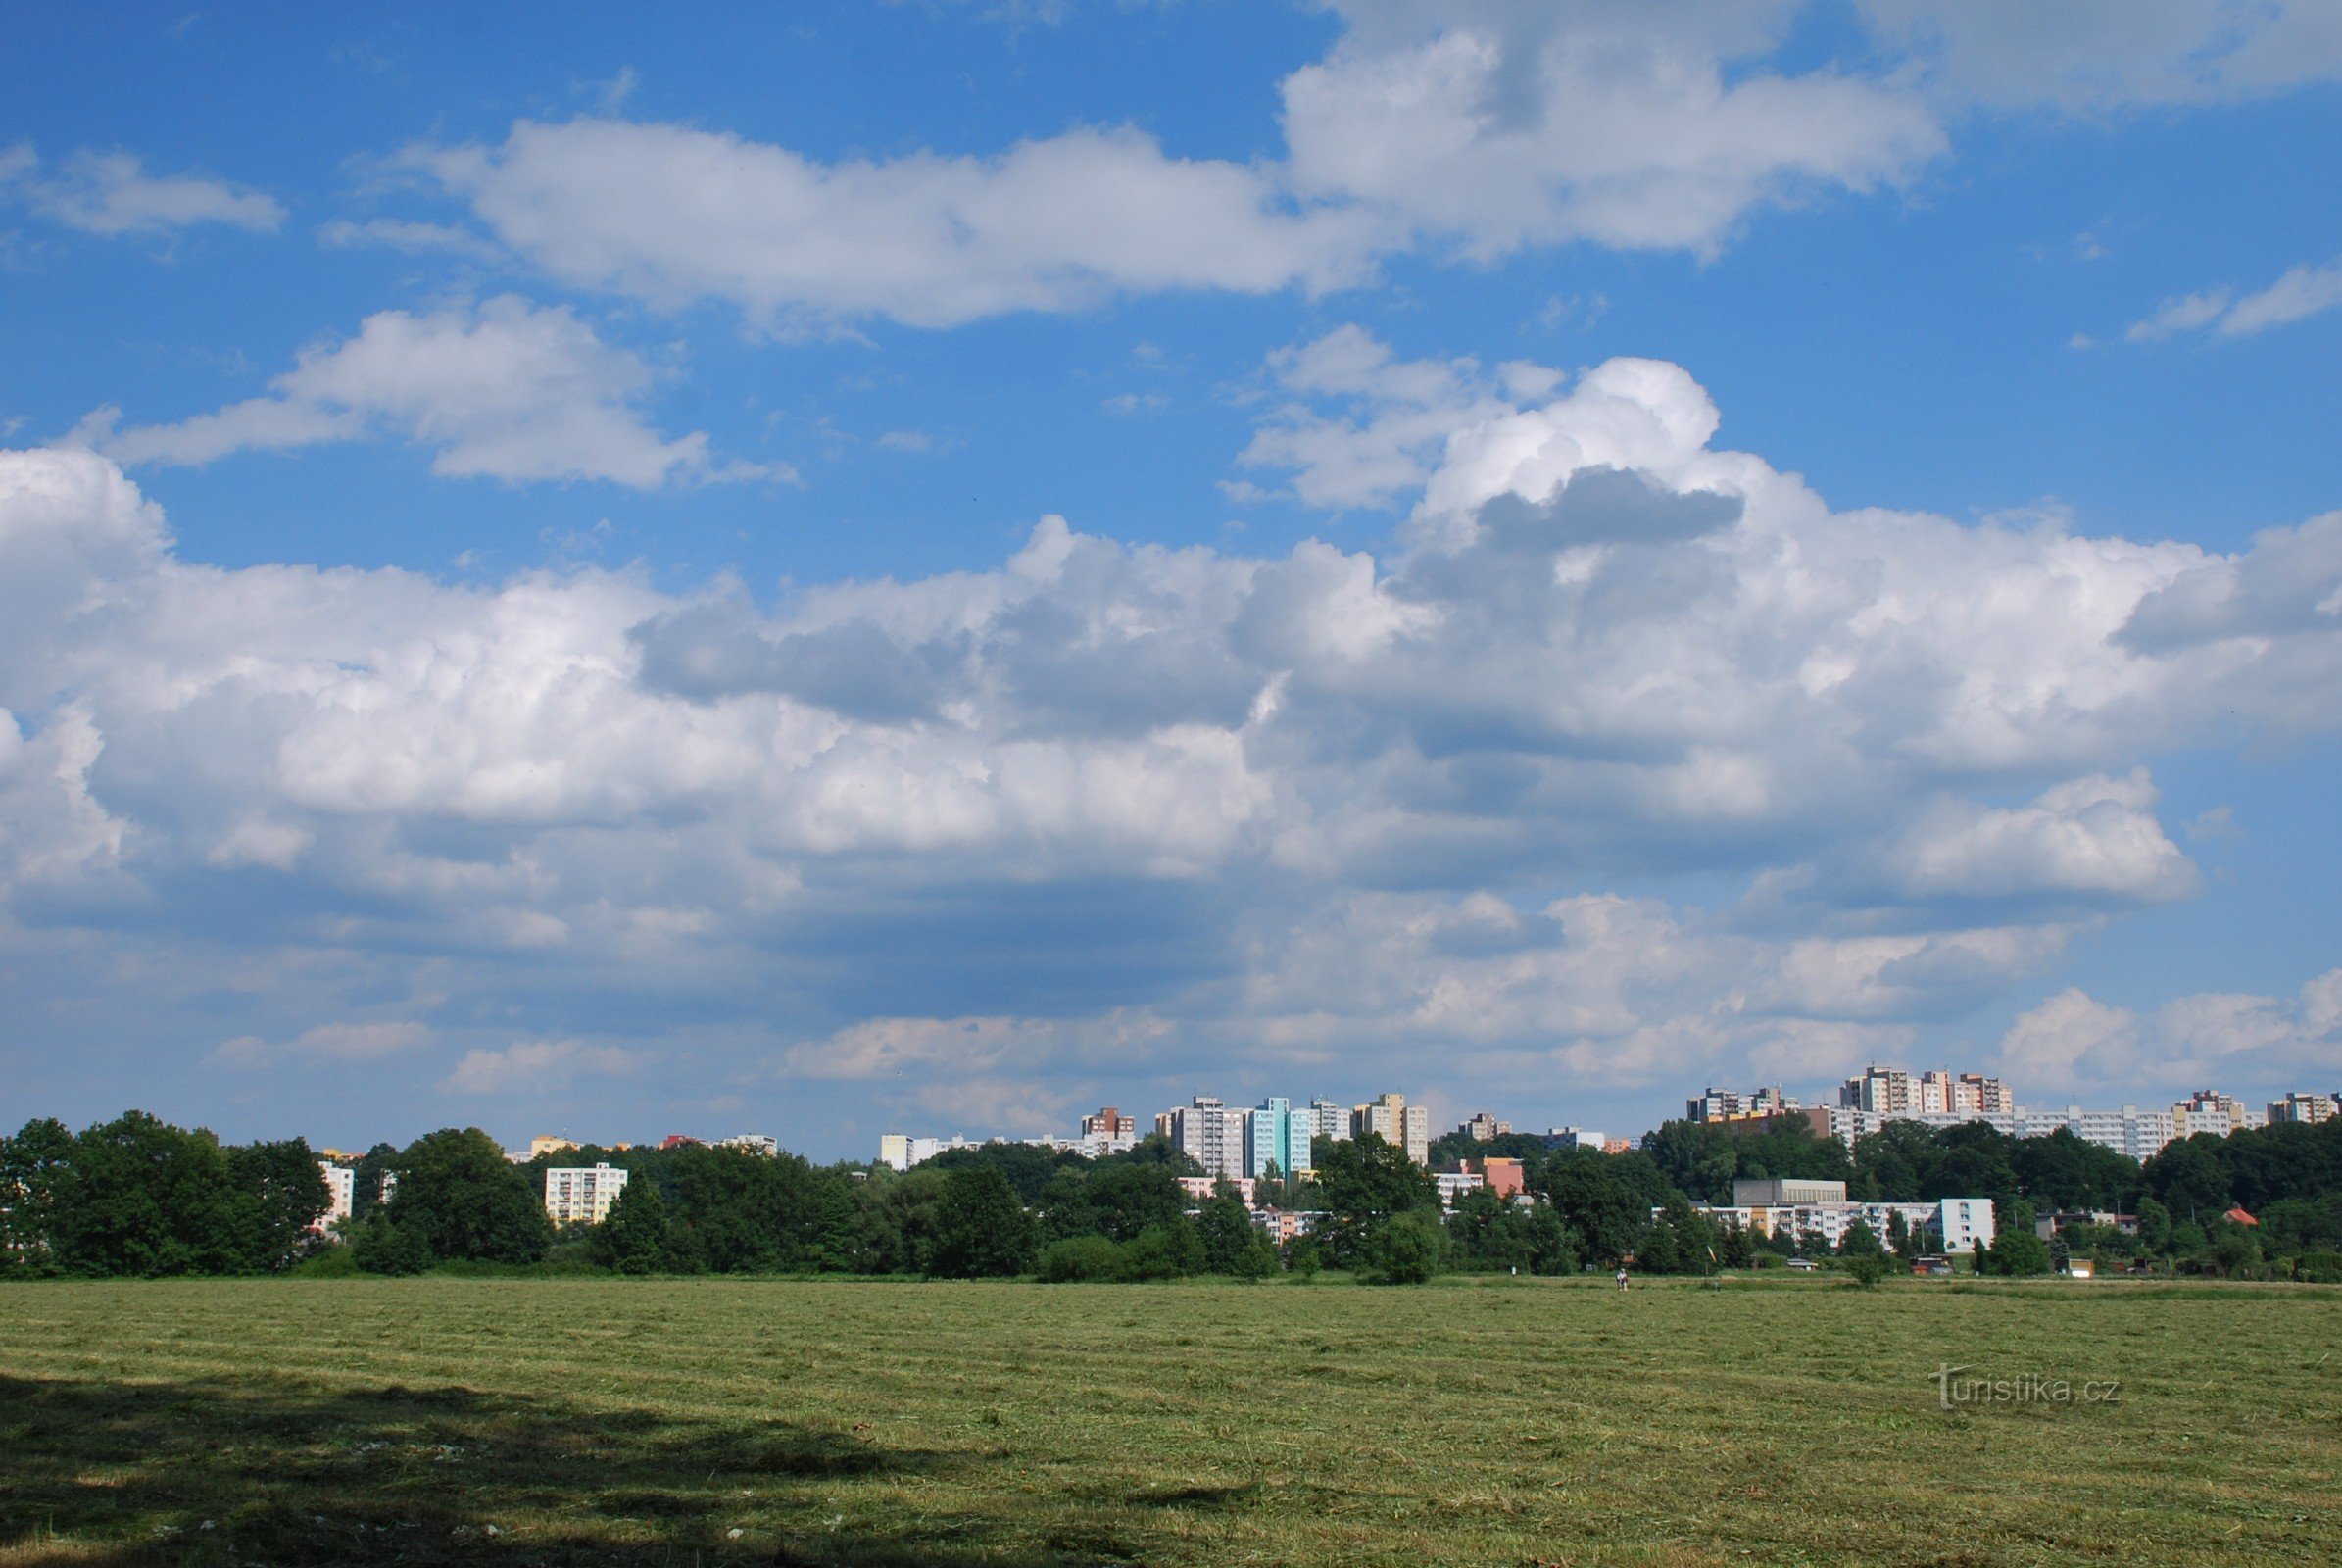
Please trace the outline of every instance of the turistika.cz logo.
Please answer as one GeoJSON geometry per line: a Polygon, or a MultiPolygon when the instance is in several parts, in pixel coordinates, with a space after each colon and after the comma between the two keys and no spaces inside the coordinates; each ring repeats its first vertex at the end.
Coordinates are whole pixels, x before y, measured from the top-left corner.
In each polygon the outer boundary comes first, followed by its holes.
{"type": "Polygon", "coordinates": [[[1974,1366],[1941,1364],[1929,1379],[1937,1384],[1940,1408],[1947,1410],[1995,1405],[2067,1405],[2075,1403],[2108,1404],[2121,1402],[2122,1381],[2116,1379],[2074,1381],[2029,1373],[2007,1376],[1965,1376],[1975,1371],[1974,1366]]]}

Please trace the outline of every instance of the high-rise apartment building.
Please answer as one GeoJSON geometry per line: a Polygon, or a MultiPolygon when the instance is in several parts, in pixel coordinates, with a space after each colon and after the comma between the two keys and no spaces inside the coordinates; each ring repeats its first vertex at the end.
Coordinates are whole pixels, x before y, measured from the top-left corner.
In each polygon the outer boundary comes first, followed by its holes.
{"type": "Polygon", "coordinates": [[[1085,1139],[1101,1135],[1108,1139],[1136,1139],[1137,1125],[1135,1117],[1123,1115],[1117,1107],[1108,1105],[1081,1120],[1081,1132],[1085,1139]]]}
{"type": "Polygon", "coordinates": [[[1280,1174],[1290,1176],[1312,1169],[1310,1143],[1312,1135],[1311,1117],[1306,1109],[1296,1111],[1288,1099],[1270,1096],[1248,1113],[1245,1125],[1245,1174],[1255,1178],[1266,1176],[1272,1163],[1280,1174]]]}
{"type": "Polygon", "coordinates": [[[1351,1130],[1353,1137],[1372,1133],[1402,1149],[1409,1159],[1419,1164],[1429,1164],[1428,1109],[1421,1106],[1408,1106],[1402,1094],[1387,1093],[1366,1104],[1352,1107],[1351,1130]]]}
{"type": "Polygon", "coordinates": [[[1337,1141],[1346,1141],[1350,1136],[1350,1108],[1321,1098],[1311,1100],[1307,1111],[1312,1137],[1323,1137],[1337,1141]]]}
{"type": "Polygon", "coordinates": [[[1848,1079],[1840,1089],[1839,1102],[1842,1107],[1860,1110],[1877,1116],[1909,1116],[1918,1110],[1911,1074],[1901,1069],[1881,1068],[1874,1065],[1861,1075],[1848,1079]]]}
{"type": "Polygon", "coordinates": [[[1249,1114],[1245,1109],[1228,1106],[1216,1097],[1195,1096],[1189,1105],[1169,1111],[1171,1142],[1199,1163],[1207,1176],[1237,1178],[1250,1174],[1245,1167],[1245,1124],[1249,1114]]]}
{"type": "Polygon", "coordinates": [[[2342,1097],[2314,1093],[2293,1092],[2267,1106],[2266,1121],[2270,1124],[2288,1122],[2316,1124],[2328,1120],[2342,1112],[2342,1097]]]}
{"type": "Polygon", "coordinates": [[[329,1202],[326,1210],[311,1228],[322,1234],[332,1222],[353,1217],[356,1183],[355,1170],[326,1159],[321,1159],[317,1162],[328,1188],[329,1202]]]}
{"type": "Polygon", "coordinates": [[[545,1204],[548,1215],[556,1224],[583,1223],[598,1224],[605,1219],[612,1202],[628,1182],[628,1171],[600,1162],[592,1167],[557,1167],[546,1170],[545,1204]]]}
{"type": "Polygon", "coordinates": [[[1495,1118],[1492,1114],[1483,1110],[1457,1129],[1476,1142],[1488,1142],[1498,1137],[1509,1136],[1514,1131],[1512,1123],[1495,1118]]]}

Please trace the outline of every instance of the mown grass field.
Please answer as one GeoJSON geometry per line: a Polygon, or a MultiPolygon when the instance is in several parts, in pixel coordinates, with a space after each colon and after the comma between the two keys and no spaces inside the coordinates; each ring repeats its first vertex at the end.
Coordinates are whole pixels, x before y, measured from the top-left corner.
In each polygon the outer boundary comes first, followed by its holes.
{"type": "Polygon", "coordinates": [[[1870,1293],[1830,1282],[1705,1287],[1695,1282],[1492,1281],[1388,1292],[1341,1283],[1120,1287],[771,1281],[479,1281],[424,1280],[32,1285],[0,1292],[0,1563],[636,1562],[1229,1564],[2241,1563],[2342,1561],[2342,1292],[2311,1289],[1897,1282],[1870,1293]],[[2122,1381],[2119,1400],[1941,1409],[1930,1374],[1946,1361],[1995,1376],[2122,1381]]]}

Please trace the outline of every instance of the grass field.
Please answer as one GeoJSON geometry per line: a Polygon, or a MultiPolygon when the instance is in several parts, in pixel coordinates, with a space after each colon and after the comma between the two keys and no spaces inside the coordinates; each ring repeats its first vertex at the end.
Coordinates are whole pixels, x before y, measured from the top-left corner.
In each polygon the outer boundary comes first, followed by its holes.
{"type": "Polygon", "coordinates": [[[827,1282],[426,1280],[33,1285],[0,1292],[0,1563],[598,1562],[1329,1564],[2331,1562],[2342,1560],[2342,1292],[2309,1289],[1900,1282],[1866,1294],[1830,1281],[1706,1288],[1694,1282],[1492,1281],[1386,1292],[1342,1283],[1116,1287],[827,1282]],[[2067,1380],[2073,1401],[1941,1406],[1932,1373],[1947,1362],[1979,1376],[2067,1380]],[[2117,1398],[2082,1399],[2082,1383],[2121,1380],[2117,1398]]]}

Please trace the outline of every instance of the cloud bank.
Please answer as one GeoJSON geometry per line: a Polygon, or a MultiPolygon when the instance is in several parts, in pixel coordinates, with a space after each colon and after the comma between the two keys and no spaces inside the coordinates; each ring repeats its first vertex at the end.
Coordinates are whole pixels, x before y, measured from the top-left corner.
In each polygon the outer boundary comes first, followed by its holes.
{"type": "MultiPolygon", "coordinates": [[[[1275,558],[1122,544],[1050,516],[997,569],[811,587],[769,609],[725,581],[678,594],[628,571],[533,572],[480,588],[400,571],[212,566],[178,557],[158,510],[97,451],[0,455],[0,949],[42,987],[169,1016],[188,996],[231,993],[239,1022],[199,1042],[220,1063],[330,1056],[356,1071],[443,1073],[445,1092],[493,1096],[672,1058],[801,1081],[908,1076],[979,1097],[1015,1078],[1043,1096],[1124,1071],[1203,1071],[1223,1056],[1361,1074],[1438,1047],[1460,1086],[1669,1084],[1709,1070],[1820,1076],[2047,975],[2077,933],[2195,888],[2198,871],[2157,817],[2152,759],[2235,734],[2330,734],[2342,710],[2342,513],[2266,534],[2243,554],[1903,513],[1839,511],[1755,456],[1712,448],[1719,411],[1680,367],[1618,359],[1584,372],[1401,362],[1347,328],[1277,358],[1288,395],[1248,461],[1325,498],[1414,495],[1398,546],[1381,558],[1312,540],[1275,558]],[[135,983],[108,988],[105,952],[141,954],[135,983]],[[1679,904],[1653,888],[1732,888],[1679,904]]],[[[2230,1064],[2296,1060],[2299,1039],[2244,1033],[2230,1064]]],[[[2204,1059],[2158,1044],[2136,1055],[2153,1072],[2204,1059]]]]}

